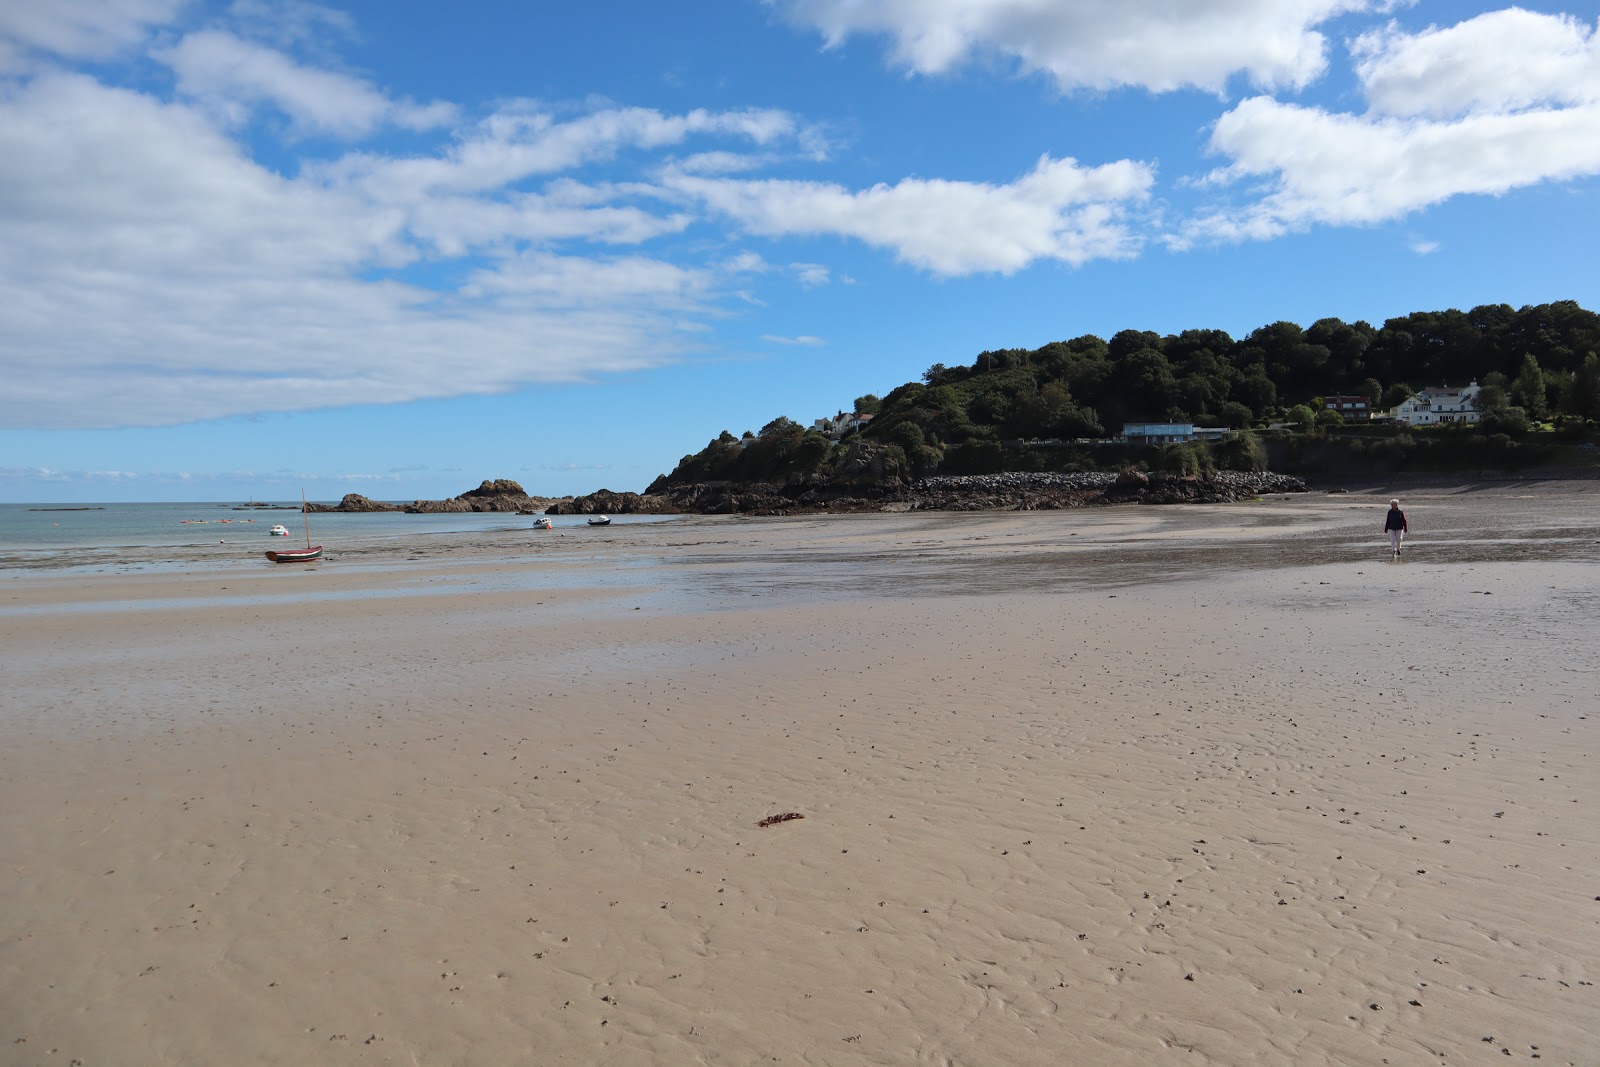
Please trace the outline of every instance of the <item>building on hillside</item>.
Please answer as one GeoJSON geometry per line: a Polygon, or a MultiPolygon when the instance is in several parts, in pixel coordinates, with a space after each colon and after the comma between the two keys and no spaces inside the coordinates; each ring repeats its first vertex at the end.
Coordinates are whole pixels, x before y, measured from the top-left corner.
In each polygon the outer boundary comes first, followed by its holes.
{"type": "Polygon", "coordinates": [[[1166,444],[1194,440],[1196,436],[1195,428],[1192,423],[1127,423],[1122,427],[1121,438],[1129,443],[1140,444],[1166,444]]]}
{"type": "Polygon", "coordinates": [[[811,429],[836,441],[846,434],[864,428],[874,416],[870,414],[859,414],[838,412],[834,417],[815,419],[811,429]]]}
{"type": "Polygon", "coordinates": [[[1350,395],[1324,396],[1325,409],[1339,413],[1347,422],[1366,422],[1372,419],[1371,403],[1367,397],[1350,395]]]}
{"type": "Polygon", "coordinates": [[[1392,410],[1390,414],[1397,421],[1413,427],[1468,423],[1477,423],[1481,417],[1478,406],[1479,384],[1474,380],[1464,387],[1427,387],[1392,410]]]}

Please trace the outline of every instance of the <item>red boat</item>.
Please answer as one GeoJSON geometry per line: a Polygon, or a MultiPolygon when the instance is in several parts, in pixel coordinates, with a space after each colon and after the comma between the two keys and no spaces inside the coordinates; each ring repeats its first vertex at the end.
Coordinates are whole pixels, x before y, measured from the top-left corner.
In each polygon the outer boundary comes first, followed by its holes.
{"type": "Polygon", "coordinates": [[[291,563],[315,561],[321,558],[323,548],[319,545],[315,546],[311,545],[309,530],[309,513],[305,500],[304,492],[302,489],[302,510],[305,523],[307,544],[305,549],[291,549],[268,551],[264,554],[271,561],[277,563],[291,563]]]}

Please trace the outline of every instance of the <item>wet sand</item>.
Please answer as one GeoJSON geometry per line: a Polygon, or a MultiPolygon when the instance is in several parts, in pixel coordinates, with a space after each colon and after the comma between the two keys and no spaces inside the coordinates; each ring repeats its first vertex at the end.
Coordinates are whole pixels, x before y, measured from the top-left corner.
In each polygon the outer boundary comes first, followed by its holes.
{"type": "Polygon", "coordinates": [[[330,549],[326,563],[300,569],[221,557],[149,574],[12,573],[0,580],[0,648],[8,684],[0,738],[0,1063],[1439,1064],[1600,1062],[1600,769],[1600,482],[1413,490],[1407,560],[1395,564],[1379,531],[1387,492],[1281,498],[1231,506],[1030,513],[694,520],[551,536],[533,531],[330,549]]]}

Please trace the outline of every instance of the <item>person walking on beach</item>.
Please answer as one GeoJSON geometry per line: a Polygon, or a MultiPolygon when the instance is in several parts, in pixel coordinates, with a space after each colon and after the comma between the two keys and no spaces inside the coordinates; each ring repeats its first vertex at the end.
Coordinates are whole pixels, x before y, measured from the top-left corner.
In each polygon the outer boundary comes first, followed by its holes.
{"type": "Polygon", "coordinates": [[[1394,558],[1400,558],[1402,553],[1402,545],[1404,534],[1409,530],[1405,514],[1400,507],[1399,499],[1391,499],[1384,527],[1390,538],[1394,558]]]}

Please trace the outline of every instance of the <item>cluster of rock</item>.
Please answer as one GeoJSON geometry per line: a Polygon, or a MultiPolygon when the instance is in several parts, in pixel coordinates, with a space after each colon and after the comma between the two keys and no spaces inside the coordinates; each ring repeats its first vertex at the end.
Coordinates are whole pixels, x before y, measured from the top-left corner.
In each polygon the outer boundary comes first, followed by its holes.
{"type": "Polygon", "coordinates": [[[308,504],[313,512],[403,512],[410,513],[501,512],[560,515],[692,514],[780,515],[815,512],[1046,510],[1114,503],[1213,503],[1233,501],[1266,494],[1308,491],[1300,478],[1263,472],[1218,472],[1200,477],[1127,470],[1122,472],[1018,473],[931,477],[910,483],[846,484],[816,480],[784,484],[723,482],[670,485],[655,484],[644,494],[603,489],[585,496],[557,498],[530,497],[515,480],[486,480],[477,488],[450,499],[401,505],[377,502],[359,494],[347,494],[338,505],[308,504]]]}
{"type": "Polygon", "coordinates": [[[351,493],[344,496],[338,505],[328,505],[311,502],[305,505],[305,510],[314,513],[369,512],[398,512],[406,510],[402,505],[374,501],[360,494],[351,493]]]}
{"type": "Polygon", "coordinates": [[[1308,485],[1300,478],[1264,472],[1239,472],[1221,471],[1202,477],[1143,472],[1128,468],[1116,475],[1114,482],[1103,491],[1106,503],[1221,503],[1251,498],[1270,493],[1295,493],[1308,491],[1308,485]]]}
{"type": "Polygon", "coordinates": [[[778,515],[815,512],[1031,510],[1046,510],[1116,503],[1218,503],[1250,498],[1268,493],[1307,492],[1308,486],[1300,478],[1263,472],[1219,472],[1201,477],[1128,470],[1122,472],[1024,473],[932,477],[905,485],[844,486],[828,483],[707,483],[667,486],[645,494],[602,491],[550,505],[549,514],[723,514],[778,515]]]}
{"type": "Polygon", "coordinates": [[[307,504],[307,510],[314,512],[401,512],[417,514],[467,512],[538,513],[560,498],[532,497],[513,479],[484,480],[479,486],[456,497],[443,500],[417,500],[408,506],[374,501],[360,494],[346,494],[338,505],[307,504]]]}

